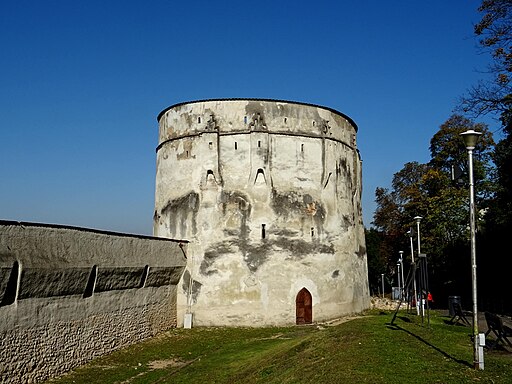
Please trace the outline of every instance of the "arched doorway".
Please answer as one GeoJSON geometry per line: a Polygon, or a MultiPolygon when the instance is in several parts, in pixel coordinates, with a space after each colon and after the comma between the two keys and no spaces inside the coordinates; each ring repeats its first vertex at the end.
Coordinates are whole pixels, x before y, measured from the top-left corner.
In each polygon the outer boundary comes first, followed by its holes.
{"type": "Polygon", "coordinates": [[[310,293],[306,288],[302,288],[298,293],[296,299],[296,325],[307,324],[312,324],[312,297],[310,293]]]}

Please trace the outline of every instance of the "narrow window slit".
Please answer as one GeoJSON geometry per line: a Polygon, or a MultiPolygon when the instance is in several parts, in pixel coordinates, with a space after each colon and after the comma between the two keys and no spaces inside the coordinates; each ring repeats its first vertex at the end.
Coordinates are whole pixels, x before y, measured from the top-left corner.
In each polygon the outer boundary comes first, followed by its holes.
{"type": "Polygon", "coordinates": [[[262,224],[261,227],[261,235],[262,239],[265,239],[266,234],[265,231],[266,224],[262,224]]]}
{"type": "Polygon", "coordinates": [[[147,265],[145,265],[141,278],[140,285],[139,283],[139,288],[143,288],[145,285],[147,278],[149,270],[149,266],[147,265]]]}
{"type": "Polygon", "coordinates": [[[237,150],[237,142],[235,142],[234,145],[234,149],[237,150]]]}
{"type": "Polygon", "coordinates": [[[87,298],[92,296],[94,291],[97,277],[97,267],[95,264],[91,269],[87,283],[83,294],[83,298],[87,298]]]}
{"type": "Polygon", "coordinates": [[[311,227],[311,237],[314,237],[314,227],[311,227]]]}
{"type": "Polygon", "coordinates": [[[15,261],[10,272],[5,288],[5,292],[1,301],[0,302],[0,306],[10,305],[16,302],[17,298],[18,290],[18,282],[20,274],[20,269],[18,261],[15,261]]]}

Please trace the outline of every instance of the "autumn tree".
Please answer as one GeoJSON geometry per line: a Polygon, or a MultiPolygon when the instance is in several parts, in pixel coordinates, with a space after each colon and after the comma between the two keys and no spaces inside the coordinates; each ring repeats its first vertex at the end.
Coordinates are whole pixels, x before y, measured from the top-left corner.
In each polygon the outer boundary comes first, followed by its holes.
{"type": "Polygon", "coordinates": [[[512,76],[512,0],[483,0],[478,10],[482,13],[482,18],[474,27],[474,31],[479,40],[480,48],[490,55],[491,61],[488,70],[490,77],[473,86],[462,99],[460,105],[463,111],[470,113],[474,116],[489,114],[498,118],[501,123],[503,138],[497,143],[493,158],[496,168],[495,177],[496,191],[495,199],[489,210],[487,217],[487,227],[494,231],[507,232],[512,230],[512,217],[511,213],[512,205],[512,76]]]}
{"type": "MultiPolygon", "coordinates": [[[[460,183],[452,178],[452,167],[467,171],[467,152],[460,134],[468,129],[476,129],[484,133],[475,150],[475,179],[479,186],[479,201],[483,204],[494,193],[488,175],[492,170],[490,155],[493,144],[492,136],[485,124],[478,124],[458,115],[453,115],[442,125],[430,141],[431,160],[426,164],[411,162],[405,164],[403,168],[393,176],[392,189],[377,188],[376,193],[377,210],[375,211],[373,225],[383,233],[383,242],[388,244],[384,249],[394,255],[400,250],[404,250],[406,255],[410,254],[408,243],[407,231],[416,229],[413,218],[422,215],[421,227],[422,253],[428,253],[431,273],[435,275],[438,284],[446,284],[453,279],[454,271],[461,262],[461,255],[458,251],[467,238],[468,230],[468,204],[467,173],[461,177],[460,183]]],[[[391,270],[396,261],[392,257],[389,261],[391,270]]]]}

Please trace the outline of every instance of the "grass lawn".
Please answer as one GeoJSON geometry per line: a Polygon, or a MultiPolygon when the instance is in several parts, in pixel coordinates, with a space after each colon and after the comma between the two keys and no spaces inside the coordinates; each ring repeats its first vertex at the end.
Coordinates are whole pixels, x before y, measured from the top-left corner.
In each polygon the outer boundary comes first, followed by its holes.
{"type": "Polygon", "coordinates": [[[430,312],[430,327],[417,316],[401,311],[392,327],[390,323],[393,312],[369,311],[360,317],[334,326],[318,325],[277,328],[211,328],[173,329],[145,342],[127,348],[95,360],[52,382],[57,383],[246,383],[469,383],[512,383],[512,353],[500,348],[485,353],[485,371],[478,371],[472,368],[472,344],[470,338],[471,328],[447,324],[447,318],[434,311],[430,312]]]}

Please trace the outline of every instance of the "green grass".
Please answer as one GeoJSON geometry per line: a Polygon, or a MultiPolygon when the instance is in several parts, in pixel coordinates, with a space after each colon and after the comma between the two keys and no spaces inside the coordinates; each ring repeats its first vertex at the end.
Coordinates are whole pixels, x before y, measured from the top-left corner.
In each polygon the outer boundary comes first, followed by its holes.
{"type": "Polygon", "coordinates": [[[312,326],[277,328],[210,328],[174,329],[152,339],[98,359],[52,382],[61,383],[303,383],[512,383],[512,353],[499,349],[485,353],[485,371],[479,371],[472,368],[472,344],[469,336],[471,328],[446,324],[447,318],[431,311],[430,327],[418,317],[401,312],[392,327],[392,313],[372,311],[359,318],[334,326],[312,326]]]}

